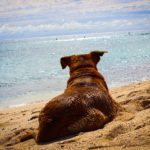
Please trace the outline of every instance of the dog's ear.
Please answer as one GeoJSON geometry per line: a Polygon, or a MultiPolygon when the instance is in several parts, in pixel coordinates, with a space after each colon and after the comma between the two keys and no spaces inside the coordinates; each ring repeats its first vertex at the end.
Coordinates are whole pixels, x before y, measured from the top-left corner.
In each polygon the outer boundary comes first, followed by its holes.
{"type": "Polygon", "coordinates": [[[91,54],[92,59],[96,65],[99,61],[100,59],[100,56],[103,56],[104,53],[108,53],[108,51],[93,51],[89,54],[91,54]]]}
{"type": "Polygon", "coordinates": [[[62,57],[60,61],[62,68],[63,69],[67,68],[66,67],[66,66],[70,66],[71,57],[69,56],[65,56],[67,57],[62,57]]]}

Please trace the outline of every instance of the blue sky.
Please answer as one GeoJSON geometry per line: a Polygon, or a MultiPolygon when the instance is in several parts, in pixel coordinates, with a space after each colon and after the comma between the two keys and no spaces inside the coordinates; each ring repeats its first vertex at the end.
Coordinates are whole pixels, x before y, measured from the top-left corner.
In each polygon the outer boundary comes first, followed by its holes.
{"type": "Polygon", "coordinates": [[[38,36],[44,36],[73,34],[77,34],[82,33],[82,34],[91,33],[112,32],[117,31],[147,30],[150,30],[150,0],[0,0],[0,39],[15,38],[38,36]]]}

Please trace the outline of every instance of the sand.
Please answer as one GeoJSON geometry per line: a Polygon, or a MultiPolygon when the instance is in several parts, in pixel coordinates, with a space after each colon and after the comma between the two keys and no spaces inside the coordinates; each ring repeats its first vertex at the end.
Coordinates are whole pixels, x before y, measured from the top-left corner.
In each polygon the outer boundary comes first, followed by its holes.
{"type": "Polygon", "coordinates": [[[144,82],[135,83],[128,85],[116,88],[110,90],[112,96],[116,101],[122,105],[123,109],[113,121],[105,125],[104,128],[94,131],[84,133],[80,133],[71,137],[68,137],[55,141],[40,145],[37,145],[33,138],[26,140],[20,141],[20,137],[26,135],[26,132],[30,132],[38,127],[38,116],[41,109],[47,101],[32,104],[25,106],[14,108],[0,109],[0,149],[11,150],[56,150],[62,149],[67,150],[98,150],[96,149],[105,150],[118,150],[122,149],[141,150],[150,150],[150,89],[150,81],[142,81],[144,82]]]}

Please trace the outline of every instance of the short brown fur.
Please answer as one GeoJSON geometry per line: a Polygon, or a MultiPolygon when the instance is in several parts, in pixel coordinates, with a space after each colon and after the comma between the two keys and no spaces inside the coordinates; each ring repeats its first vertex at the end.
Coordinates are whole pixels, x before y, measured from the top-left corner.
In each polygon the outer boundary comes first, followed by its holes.
{"type": "Polygon", "coordinates": [[[82,132],[90,131],[95,130],[101,128],[108,122],[112,120],[115,116],[118,110],[118,105],[112,98],[109,93],[108,88],[103,76],[98,72],[96,66],[99,61],[101,56],[106,52],[104,51],[94,51],[90,53],[82,55],[76,55],[68,56],[61,58],[61,64],[63,69],[68,65],[70,69],[70,77],[67,83],[67,87],[63,94],[56,97],[47,103],[40,113],[39,120],[39,129],[36,141],[39,143],[43,142],[47,142],[58,138],[82,132]]]}

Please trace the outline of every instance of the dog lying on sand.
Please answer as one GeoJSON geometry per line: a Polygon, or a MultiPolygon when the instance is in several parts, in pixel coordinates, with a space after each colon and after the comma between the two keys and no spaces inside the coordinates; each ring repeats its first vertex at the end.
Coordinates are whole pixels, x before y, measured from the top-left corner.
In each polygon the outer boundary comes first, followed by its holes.
{"type": "Polygon", "coordinates": [[[64,92],[64,93],[54,98],[50,101],[45,106],[40,113],[39,120],[39,130],[36,139],[37,143],[47,142],[53,140],[66,136],[82,132],[90,131],[98,129],[103,127],[107,123],[113,119],[117,113],[119,106],[112,98],[109,93],[107,85],[104,78],[98,71],[96,66],[100,59],[106,51],[93,51],[88,54],[67,56],[61,58],[61,65],[64,70],[68,66],[70,69],[70,77],[67,83],[67,87],[64,92]]]}

